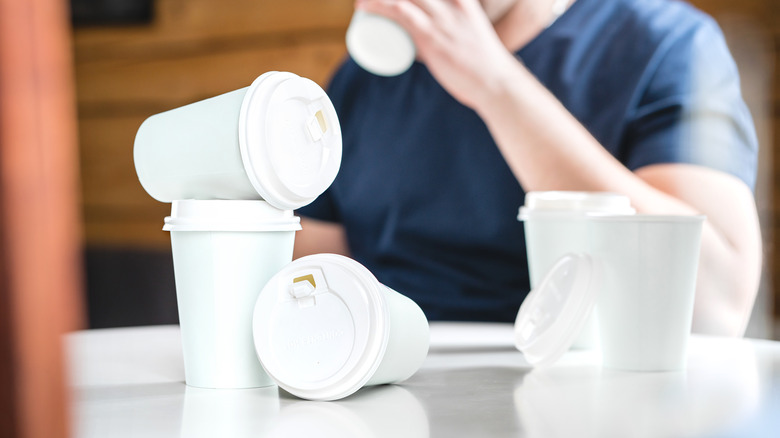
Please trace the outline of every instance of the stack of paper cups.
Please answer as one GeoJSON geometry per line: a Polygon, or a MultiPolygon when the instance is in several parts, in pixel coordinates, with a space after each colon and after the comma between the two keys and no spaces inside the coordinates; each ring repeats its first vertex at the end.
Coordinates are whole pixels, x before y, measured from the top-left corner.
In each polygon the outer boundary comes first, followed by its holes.
{"type": "Polygon", "coordinates": [[[137,174],[144,189],[157,200],[172,203],[171,217],[166,218],[164,229],[171,232],[177,296],[182,334],[186,381],[190,386],[216,388],[243,388],[269,385],[273,382],[264,371],[254,353],[252,337],[252,309],[260,291],[274,274],[291,261],[295,231],[301,228],[292,211],[311,202],[329,187],[338,172],[341,159],[341,132],[335,109],[324,91],[312,81],[287,72],[269,72],[258,77],[250,86],[149,117],[140,127],[135,140],[134,157],[137,174]]]}
{"type": "Polygon", "coordinates": [[[134,157],[139,180],[150,195],[163,202],[172,202],[172,212],[163,229],[171,232],[175,274],[187,385],[210,388],[246,388],[278,384],[293,394],[309,399],[332,400],[348,396],[363,386],[401,381],[412,375],[420,366],[428,351],[428,323],[422,311],[413,301],[379,283],[365,267],[346,257],[331,255],[310,256],[291,263],[295,232],[301,224],[292,211],[311,202],[329,187],[337,174],[341,159],[341,131],[333,106],[324,91],[313,82],[290,73],[270,72],[259,77],[251,86],[150,117],[140,127],[135,141],[134,157]]]}

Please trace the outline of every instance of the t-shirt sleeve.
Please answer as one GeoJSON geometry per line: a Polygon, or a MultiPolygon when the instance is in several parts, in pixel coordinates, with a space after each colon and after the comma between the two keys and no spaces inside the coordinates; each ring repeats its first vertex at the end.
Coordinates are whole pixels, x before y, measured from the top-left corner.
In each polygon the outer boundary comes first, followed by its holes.
{"type": "Polygon", "coordinates": [[[702,19],[697,25],[670,37],[662,44],[648,66],[645,84],[637,94],[637,104],[629,116],[624,146],[628,152],[626,164],[632,171],[647,165],[663,163],[685,163],[705,166],[736,176],[752,188],[755,184],[758,146],[753,121],[741,95],[738,72],[719,27],[710,19],[702,19]]]}
{"type": "Polygon", "coordinates": [[[340,222],[340,217],[332,199],[330,189],[328,189],[311,203],[296,210],[296,213],[302,216],[329,222],[340,222]]]}

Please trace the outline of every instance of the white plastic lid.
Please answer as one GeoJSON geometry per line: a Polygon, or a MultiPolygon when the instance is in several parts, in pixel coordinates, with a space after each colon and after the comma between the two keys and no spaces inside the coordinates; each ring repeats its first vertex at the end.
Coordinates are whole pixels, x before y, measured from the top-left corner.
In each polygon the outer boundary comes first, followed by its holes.
{"type": "Polygon", "coordinates": [[[168,231],[294,231],[301,230],[300,218],[296,217],[291,210],[280,210],[261,200],[174,200],[172,204],[171,216],[165,218],[163,230],[168,231]]]}
{"type": "Polygon", "coordinates": [[[346,44],[349,53],[356,63],[369,72],[381,76],[396,76],[406,71],[413,64],[416,54],[416,48],[408,32],[395,22],[385,17],[362,11],[355,11],[354,15],[346,34],[346,44]]]}
{"type": "Polygon", "coordinates": [[[368,270],[356,261],[335,254],[317,254],[296,260],[286,266],[269,281],[259,295],[254,311],[253,324],[254,342],[258,357],[267,372],[281,388],[299,397],[314,400],[335,400],[348,396],[362,387],[376,371],[386,350],[389,335],[387,307],[381,290],[382,286],[368,270]]]}
{"type": "Polygon", "coordinates": [[[596,301],[598,281],[593,259],[589,255],[569,253],[560,258],[545,276],[538,287],[530,292],[521,306],[515,322],[515,344],[531,365],[538,367],[551,365],[559,359],[571,346],[581,331],[596,301]]]}
{"type": "Polygon", "coordinates": [[[287,72],[269,72],[258,77],[248,89],[243,101],[239,117],[239,144],[244,167],[252,185],[262,198],[279,209],[293,210],[310,203],[331,185],[339,170],[342,153],[342,141],[340,125],[334,108],[325,91],[312,81],[287,72]]]}
{"type": "Polygon", "coordinates": [[[528,192],[525,197],[525,205],[519,209],[518,220],[526,220],[532,215],[548,216],[563,215],[584,215],[603,214],[630,215],[636,213],[630,204],[630,199],[626,196],[614,193],[604,192],[553,191],[552,191],[544,191],[540,192],[528,192]]]}

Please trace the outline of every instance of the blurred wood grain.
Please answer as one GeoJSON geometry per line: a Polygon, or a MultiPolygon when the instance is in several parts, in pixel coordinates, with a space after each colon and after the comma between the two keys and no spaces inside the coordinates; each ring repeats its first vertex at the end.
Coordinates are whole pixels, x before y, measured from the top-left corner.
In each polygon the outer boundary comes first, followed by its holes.
{"type": "Polygon", "coordinates": [[[163,218],[169,213],[170,205],[159,203],[146,194],[138,182],[132,159],[133,143],[136,131],[144,119],[150,115],[246,86],[262,73],[274,70],[293,72],[325,86],[331,73],[346,55],[344,36],[352,11],[352,2],[348,0],[299,0],[273,1],[223,0],[219,2],[207,0],[157,0],[154,21],[148,26],[77,28],[74,32],[81,160],[81,171],[86,244],[96,246],[169,248],[169,236],[161,230],[163,218]]]}

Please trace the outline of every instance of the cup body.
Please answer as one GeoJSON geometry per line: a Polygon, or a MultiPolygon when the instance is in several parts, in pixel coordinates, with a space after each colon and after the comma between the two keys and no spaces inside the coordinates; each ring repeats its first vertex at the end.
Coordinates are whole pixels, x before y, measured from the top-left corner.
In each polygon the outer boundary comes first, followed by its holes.
{"type": "Polygon", "coordinates": [[[266,374],[254,353],[252,337],[252,309],[259,293],[271,277],[292,259],[294,234],[299,225],[290,212],[276,212],[263,201],[179,201],[174,203],[174,213],[166,222],[166,227],[171,233],[176,290],[182,339],[186,383],[191,386],[206,388],[248,388],[272,385],[273,381],[266,374]],[[232,212],[238,215],[242,210],[247,217],[235,216],[236,220],[225,219],[232,212]],[[278,220],[257,217],[264,210],[278,220]]]}
{"type": "Polygon", "coordinates": [[[702,227],[705,216],[681,216],[635,215],[636,216],[589,217],[590,251],[599,264],[602,282],[597,303],[598,309],[597,315],[604,366],[626,370],[645,371],[679,370],[685,368],[687,343],[690,336],[702,227]]]}
{"type": "Polygon", "coordinates": [[[250,86],[151,116],[142,123],[135,138],[134,159],[137,175],[144,189],[154,198],[163,202],[186,199],[264,200],[281,210],[292,210],[308,204],[329,187],[337,174],[341,158],[341,132],[335,110],[325,92],[314,82],[288,72],[268,72],[257,78],[250,86]]]}
{"type": "Polygon", "coordinates": [[[299,397],[314,400],[335,400],[349,396],[363,386],[399,382],[408,378],[420,367],[427,354],[429,342],[428,322],[420,308],[410,299],[383,285],[364,267],[354,260],[333,254],[318,254],[299,259],[288,265],[270,280],[258,297],[253,320],[255,349],[263,366],[280,387],[299,397]]]}
{"type": "MultiPolygon", "coordinates": [[[[589,249],[587,217],[594,214],[604,214],[627,215],[635,213],[628,198],[617,194],[597,192],[570,192],[555,191],[551,192],[529,192],[526,196],[526,204],[520,211],[518,218],[524,222],[524,229],[531,289],[537,288],[540,282],[561,257],[568,253],[588,253],[589,249]]],[[[598,345],[598,328],[595,315],[598,311],[597,307],[593,310],[594,315],[587,320],[582,331],[573,344],[573,348],[592,348],[598,345]]]]}
{"type": "Polygon", "coordinates": [[[416,48],[409,34],[397,23],[383,16],[362,11],[356,10],[352,18],[346,34],[346,43],[348,51],[353,60],[364,69],[379,76],[397,76],[406,71],[413,64],[416,54],[416,48]]]}
{"type": "Polygon", "coordinates": [[[388,314],[389,324],[389,332],[385,351],[380,360],[378,367],[365,384],[367,386],[401,382],[409,378],[418,370],[427,354],[429,347],[429,327],[427,319],[417,304],[409,298],[390,288],[382,285],[382,293],[388,314]]]}
{"type": "Polygon", "coordinates": [[[248,87],[151,116],[142,123],[135,138],[134,159],[139,180],[146,191],[155,199],[164,202],[182,199],[262,199],[249,180],[244,167],[239,147],[239,113],[248,87]]]}

